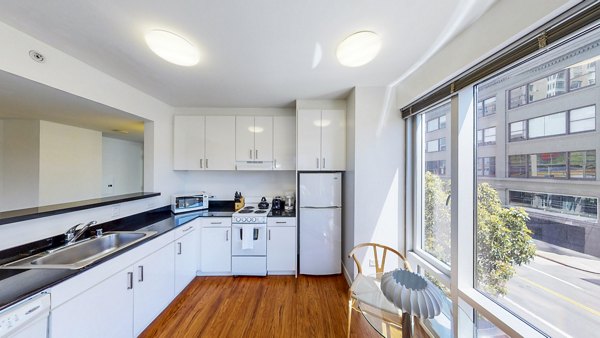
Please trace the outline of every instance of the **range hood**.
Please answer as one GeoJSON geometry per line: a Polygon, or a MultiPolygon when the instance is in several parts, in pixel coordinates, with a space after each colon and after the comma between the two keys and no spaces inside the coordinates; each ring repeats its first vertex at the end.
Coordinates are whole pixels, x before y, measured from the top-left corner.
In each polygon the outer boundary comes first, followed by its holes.
{"type": "Polygon", "coordinates": [[[273,161],[236,161],[236,170],[272,170],[273,168],[273,161]]]}

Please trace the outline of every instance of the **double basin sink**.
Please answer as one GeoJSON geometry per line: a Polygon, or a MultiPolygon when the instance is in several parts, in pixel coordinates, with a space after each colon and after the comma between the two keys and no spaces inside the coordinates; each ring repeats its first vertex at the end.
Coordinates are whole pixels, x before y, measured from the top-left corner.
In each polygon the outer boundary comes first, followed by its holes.
{"type": "Polygon", "coordinates": [[[34,255],[2,265],[0,269],[80,269],[89,265],[107,256],[124,249],[157,233],[153,231],[135,231],[133,232],[108,232],[99,237],[86,239],[61,247],[34,255]]]}

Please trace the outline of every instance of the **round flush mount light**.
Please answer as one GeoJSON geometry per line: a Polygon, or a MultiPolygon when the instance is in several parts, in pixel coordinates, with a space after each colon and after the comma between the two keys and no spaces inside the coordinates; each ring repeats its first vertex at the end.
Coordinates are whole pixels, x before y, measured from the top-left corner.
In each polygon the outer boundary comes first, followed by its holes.
{"type": "Polygon", "coordinates": [[[198,49],[188,41],[179,35],[163,30],[157,30],[150,30],[145,36],[145,40],[149,48],[160,57],[171,63],[182,66],[192,66],[197,64],[200,58],[198,49]]]}
{"type": "Polygon", "coordinates": [[[30,50],[29,52],[29,56],[35,61],[41,63],[43,63],[45,60],[45,56],[35,50],[30,50]]]}
{"type": "Polygon", "coordinates": [[[372,61],[376,57],[380,50],[382,45],[382,40],[376,33],[369,31],[361,31],[351,35],[341,42],[337,49],[336,56],[341,64],[348,67],[358,67],[366,64],[372,61]]]}

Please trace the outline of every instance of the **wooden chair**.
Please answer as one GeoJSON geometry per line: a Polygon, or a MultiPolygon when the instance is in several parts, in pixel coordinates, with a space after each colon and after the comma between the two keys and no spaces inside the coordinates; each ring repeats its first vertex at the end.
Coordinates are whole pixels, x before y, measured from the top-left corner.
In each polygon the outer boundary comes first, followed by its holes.
{"type": "Polygon", "coordinates": [[[351,251],[348,256],[352,258],[356,265],[358,273],[349,290],[348,315],[347,336],[350,337],[350,331],[352,315],[352,310],[380,318],[387,326],[388,331],[391,326],[402,330],[402,337],[410,337],[410,319],[408,315],[404,314],[400,317],[397,310],[385,297],[376,283],[380,281],[383,274],[388,251],[390,251],[403,261],[404,269],[411,271],[410,265],[406,259],[401,253],[394,249],[384,245],[373,243],[363,243],[354,247],[351,251]],[[356,256],[357,249],[372,247],[373,251],[375,266],[375,277],[367,276],[363,274],[362,266],[356,256]],[[378,253],[378,249],[382,249],[382,257],[380,262],[378,253]],[[357,302],[361,303],[358,309],[357,302]]]}

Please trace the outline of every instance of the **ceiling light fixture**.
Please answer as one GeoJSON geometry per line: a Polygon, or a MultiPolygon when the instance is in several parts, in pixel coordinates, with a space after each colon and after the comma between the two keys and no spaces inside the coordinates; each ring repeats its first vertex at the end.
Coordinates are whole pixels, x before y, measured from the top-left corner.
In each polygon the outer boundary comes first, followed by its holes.
{"type": "Polygon", "coordinates": [[[341,64],[348,67],[358,67],[366,64],[372,61],[376,57],[380,50],[382,45],[382,40],[376,33],[369,31],[363,31],[352,34],[340,43],[337,49],[336,56],[341,64]]]}
{"type": "Polygon", "coordinates": [[[145,36],[145,40],[149,48],[160,57],[167,61],[180,66],[192,66],[197,64],[200,58],[198,49],[188,41],[179,35],[163,30],[157,30],[150,30],[145,36]]]}

